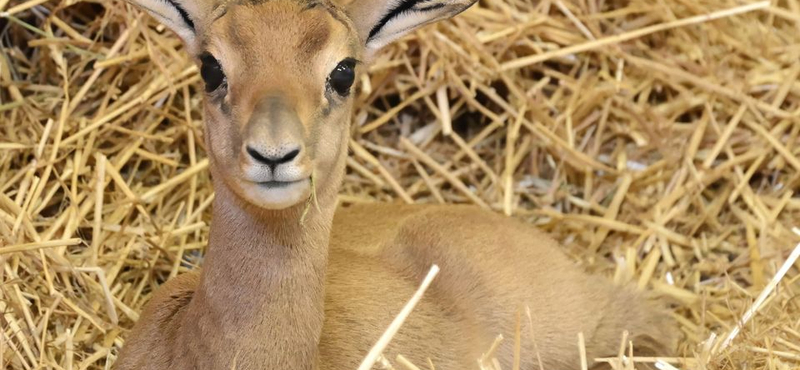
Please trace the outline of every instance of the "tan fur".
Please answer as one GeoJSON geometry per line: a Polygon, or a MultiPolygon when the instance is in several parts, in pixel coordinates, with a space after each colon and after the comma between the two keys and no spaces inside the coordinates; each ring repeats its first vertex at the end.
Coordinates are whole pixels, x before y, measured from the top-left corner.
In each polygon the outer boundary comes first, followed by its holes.
{"type": "Polygon", "coordinates": [[[498,354],[503,368],[510,368],[517,311],[530,307],[534,339],[530,337],[527,317],[522,323],[522,369],[538,368],[533,343],[538,347],[545,369],[578,369],[577,333],[584,332],[589,358],[616,355],[623,330],[629,331],[639,353],[667,355],[675,345],[674,323],[641,295],[633,290],[612,286],[606,278],[587,275],[566,258],[555,241],[530,225],[471,206],[430,206],[360,205],[337,211],[330,243],[330,260],[326,296],[326,322],[321,345],[323,358],[333,358],[338,365],[329,368],[354,368],[399,310],[434,263],[442,269],[422,303],[415,310],[390,347],[389,355],[403,354],[422,366],[430,356],[441,369],[474,368],[477,360],[499,333],[507,338],[498,354]]]}
{"type": "MultiPolygon", "coordinates": [[[[208,251],[201,271],[181,275],[162,286],[149,301],[116,362],[116,369],[354,369],[401,308],[433,263],[443,270],[388,349],[388,355],[402,354],[422,366],[429,356],[440,370],[476,368],[476,361],[499,333],[513,339],[516,313],[529,306],[531,326],[523,314],[522,369],[538,369],[537,355],[545,369],[575,369],[578,365],[577,333],[584,332],[589,358],[616,354],[623,329],[630,331],[638,350],[668,356],[675,346],[676,332],[669,316],[636,292],[610,285],[605,279],[586,275],[563,255],[555,242],[532,226],[493,213],[466,206],[361,205],[338,210],[334,216],[337,195],[344,172],[352,99],[325,97],[326,74],[344,57],[361,58],[369,22],[377,11],[359,13],[325,3],[317,6],[283,0],[271,0],[255,4],[232,2],[225,6],[200,1],[188,10],[197,22],[197,37],[186,30],[179,32],[194,53],[211,52],[224,67],[230,89],[222,96],[209,95],[205,101],[206,133],[215,193],[208,251]],[[268,153],[299,145],[302,153],[285,168],[295,176],[314,176],[314,180],[287,198],[271,199],[245,178],[252,167],[242,148],[249,143],[268,153]],[[306,201],[314,189],[320,207],[308,209],[306,201]]],[[[500,347],[499,358],[504,368],[510,368],[512,350],[510,338],[500,347]]],[[[173,16],[168,24],[181,24],[169,10],[158,9],[173,16]]],[[[163,6],[148,0],[134,0],[144,5],[163,6]]]]}

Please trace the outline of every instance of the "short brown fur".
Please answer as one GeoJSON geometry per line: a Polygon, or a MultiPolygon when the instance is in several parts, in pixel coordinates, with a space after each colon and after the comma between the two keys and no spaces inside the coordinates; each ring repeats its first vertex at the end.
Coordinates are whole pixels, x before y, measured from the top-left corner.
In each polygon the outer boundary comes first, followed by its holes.
{"type": "MultiPolygon", "coordinates": [[[[387,354],[402,354],[421,366],[429,356],[440,370],[475,368],[477,359],[499,333],[512,337],[518,311],[529,308],[532,316],[523,320],[523,369],[538,369],[537,357],[545,369],[573,369],[578,367],[577,334],[586,335],[588,357],[616,355],[623,330],[629,331],[639,353],[670,354],[676,343],[676,332],[669,316],[639,294],[583,272],[562,254],[557,243],[530,225],[468,206],[360,205],[335,211],[346,158],[352,97],[336,96],[326,86],[326,76],[343,57],[363,58],[367,31],[383,11],[363,9],[383,4],[377,0],[356,0],[341,8],[329,3],[308,10],[308,4],[281,0],[239,5],[232,2],[221,17],[203,17],[221,5],[210,2],[185,3],[187,11],[197,24],[195,34],[182,27],[173,10],[157,8],[162,13],[174,16],[161,19],[178,31],[193,54],[212,53],[225,71],[227,87],[208,94],[205,101],[206,136],[215,190],[209,245],[202,270],[181,275],[162,286],[146,306],[114,366],[119,369],[354,369],[410,296],[433,263],[443,269],[428,292],[389,347],[387,354]],[[283,155],[291,148],[299,148],[294,159],[269,169],[254,162],[246,148],[283,155]],[[273,188],[263,182],[279,179],[282,185],[273,188]]],[[[447,4],[440,13],[403,20],[420,24],[454,14],[472,4],[471,0],[441,0],[447,4]]],[[[510,368],[513,344],[507,339],[497,354],[503,368],[510,368]]],[[[151,7],[166,7],[160,0],[134,0],[151,7]]]]}

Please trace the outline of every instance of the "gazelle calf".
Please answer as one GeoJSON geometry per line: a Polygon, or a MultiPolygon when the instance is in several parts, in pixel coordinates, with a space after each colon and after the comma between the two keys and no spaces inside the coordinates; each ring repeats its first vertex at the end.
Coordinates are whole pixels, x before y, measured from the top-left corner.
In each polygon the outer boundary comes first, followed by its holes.
{"type": "MultiPolygon", "coordinates": [[[[403,355],[422,365],[429,356],[439,369],[475,369],[476,360],[498,334],[513,335],[517,310],[528,305],[532,314],[532,327],[523,330],[522,369],[537,369],[539,356],[545,369],[574,369],[578,367],[577,333],[585,334],[589,358],[616,354],[623,329],[640,348],[666,356],[675,345],[675,332],[668,316],[634,292],[614,287],[603,279],[587,275],[561,254],[557,243],[533,227],[502,216],[463,206],[356,206],[335,212],[337,194],[344,173],[352,100],[350,91],[368,56],[383,45],[424,24],[450,17],[468,8],[475,0],[356,0],[337,3],[326,0],[132,0],[177,33],[200,65],[205,85],[205,131],[216,195],[208,250],[202,272],[181,275],[166,284],[151,298],[116,362],[117,369],[354,369],[409,297],[432,264],[440,265],[441,273],[386,352],[403,355]],[[320,208],[306,207],[314,192],[320,208]]],[[[511,368],[511,340],[498,352],[505,369],[511,368]]]]}

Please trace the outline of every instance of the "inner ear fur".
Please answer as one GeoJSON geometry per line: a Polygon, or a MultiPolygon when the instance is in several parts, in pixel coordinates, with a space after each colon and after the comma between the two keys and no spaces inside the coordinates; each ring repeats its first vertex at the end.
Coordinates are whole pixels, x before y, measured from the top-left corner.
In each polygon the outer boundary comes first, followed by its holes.
{"type": "Polygon", "coordinates": [[[207,15],[213,11],[213,4],[211,1],[197,0],[125,0],[129,3],[145,11],[162,24],[177,34],[192,53],[197,52],[198,42],[198,31],[207,15]]]}
{"type": "Polygon", "coordinates": [[[472,6],[477,0],[334,0],[338,5],[345,10],[353,22],[362,41],[368,49],[376,50],[422,26],[453,17],[472,6]]]}

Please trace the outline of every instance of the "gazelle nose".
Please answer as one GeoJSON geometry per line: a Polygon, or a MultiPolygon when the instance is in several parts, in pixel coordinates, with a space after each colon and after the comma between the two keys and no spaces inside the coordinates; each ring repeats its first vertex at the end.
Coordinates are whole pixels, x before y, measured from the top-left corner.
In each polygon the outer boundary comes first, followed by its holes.
{"type": "Polygon", "coordinates": [[[298,156],[300,152],[300,148],[295,147],[295,148],[263,151],[258,150],[250,146],[246,146],[246,151],[250,157],[258,163],[273,167],[290,162],[298,156]]]}

